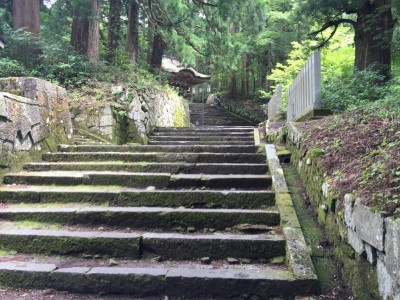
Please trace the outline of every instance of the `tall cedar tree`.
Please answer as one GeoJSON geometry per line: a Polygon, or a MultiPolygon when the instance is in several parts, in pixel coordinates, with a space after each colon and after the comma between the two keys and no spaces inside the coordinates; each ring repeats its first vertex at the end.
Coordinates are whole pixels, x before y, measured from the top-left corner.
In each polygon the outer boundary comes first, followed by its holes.
{"type": "Polygon", "coordinates": [[[40,32],[40,0],[13,0],[13,31],[17,30],[24,27],[26,31],[30,32],[36,36],[39,36],[40,32]]]}
{"type": "Polygon", "coordinates": [[[395,24],[392,13],[392,0],[353,0],[349,1],[341,0],[308,0],[304,8],[314,14],[314,17],[320,18],[324,17],[324,22],[321,28],[313,33],[317,34],[333,27],[333,32],[330,37],[334,35],[339,25],[345,23],[351,24],[355,30],[355,67],[359,70],[363,70],[369,67],[374,67],[387,81],[390,77],[390,73],[392,37],[395,24]],[[354,15],[355,19],[348,17],[350,15],[354,15]]]}
{"type": "Polygon", "coordinates": [[[85,7],[74,7],[74,16],[72,24],[71,37],[70,41],[72,46],[74,46],[75,50],[79,53],[87,55],[90,61],[94,63],[99,63],[99,44],[100,36],[99,27],[100,5],[100,0],[91,0],[86,2],[85,3],[85,7]]]}
{"type": "Polygon", "coordinates": [[[125,48],[129,56],[131,63],[135,65],[138,51],[139,35],[139,6],[135,0],[130,0],[128,4],[128,23],[125,48]]]}
{"type": "Polygon", "coordinates": [[[109,9],[108,28],[107,51],[106,61],[111,62],[115,59],[115,53],[119,46],[121,21],[121,4],[122,6],[121,0],[109,0],[109,9]]]}

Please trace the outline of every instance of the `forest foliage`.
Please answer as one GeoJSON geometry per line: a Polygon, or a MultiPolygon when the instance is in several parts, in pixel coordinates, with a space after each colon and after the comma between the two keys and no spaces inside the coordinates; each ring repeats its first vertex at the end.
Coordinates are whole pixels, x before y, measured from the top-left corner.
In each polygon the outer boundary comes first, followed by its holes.
{"type": "Polygon", "coordinates": [[[400,75],[400,29],[397,22],[400,1],[334,1],[310,0],[296,1],[274,0],[162,0],[38,0],[40,17],[40,35],[33,31],[15,28],[17,14],[13,10],[13,0],[0,0],[0,33],[9,43],[0,53],[0,76],[37,76],[70,87],[82,86],[90,79],[128,82],[141,86],[152,76],[162,82],[161,59],[164,55],[178,58],[183,64],[194,68],[203,73],[212,75],[211,84],[213,91],[225,93],[226,97],[241,99],[254,99],[264,106],[278,84],[288,87],[311,53],[318,49],[322,51],[324,104],[337,113],[355,108],[373,106],[378,101],[386,100],[396,102],[397,82],[400,75]]]}

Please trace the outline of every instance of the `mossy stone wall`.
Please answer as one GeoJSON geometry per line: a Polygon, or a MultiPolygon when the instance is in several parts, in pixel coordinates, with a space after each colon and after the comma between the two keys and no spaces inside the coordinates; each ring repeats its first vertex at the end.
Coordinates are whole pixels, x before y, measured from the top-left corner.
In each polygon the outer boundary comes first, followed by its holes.
{"type": "Polygon", "coordinates": [[[40,79],[23,77],[19,78],[0,78],[0,176],[11,170],[18,170],[23,163],[33,160],[39,159],[42,152],[53,151],[57,150],[57,145],[61,143],[67,144],[72,142],[72,125],[67,98],[66,90],[49,82],[40,79]]]}
{"type": "Polygon", "coordinates": [[[329,188],[329,179],[323,174],[325,173],[322,167],[318,165],[318,159],[312,149],[308,149],[306,144],[301,143],[301,133],[293,126],[287,132],[286,145],[292,154],[291,159],[292,163],[296,166],[298,172],[305,186],[308,197],[317,215],[319,222],[323,225],[328,239],[332,244],[335,255],[340,263],[340,268],[347,283],[351,289],[356,299],[379,299],[383,297],[379,294],[377,270],[363,255],[359,255],[348,242],[348,227],[344,220],[344,207],[343,200],[338,198],[337,194],[329,188]]]}

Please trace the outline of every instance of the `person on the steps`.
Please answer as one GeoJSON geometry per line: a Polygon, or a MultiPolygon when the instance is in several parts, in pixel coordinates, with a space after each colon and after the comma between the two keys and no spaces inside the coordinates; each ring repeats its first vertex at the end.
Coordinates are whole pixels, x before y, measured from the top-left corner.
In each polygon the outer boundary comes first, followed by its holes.
{"type": "Polygon", "coordinates": [[[213,101],[214,102],[214,106],[218,107],[217,108],[221,107],[221,101],[218,95],[217,94],[213,101]]]}

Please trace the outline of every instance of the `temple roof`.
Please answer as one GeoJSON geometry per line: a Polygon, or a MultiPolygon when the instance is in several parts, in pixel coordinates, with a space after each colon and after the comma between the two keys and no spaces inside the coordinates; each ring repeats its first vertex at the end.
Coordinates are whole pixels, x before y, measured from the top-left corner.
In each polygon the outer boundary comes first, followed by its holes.
{"type": "Polygon", "coordinates": [[[201,74],[192,68],[187,68],[182,66],[180,62],[176,58],[170,57],[163,57],[162,62],[162,70],[170,74],[169,75],[168,81],[170,85],[187,88],[195,85],[203,83],[211,79],[210,75],[201,74]]]}

